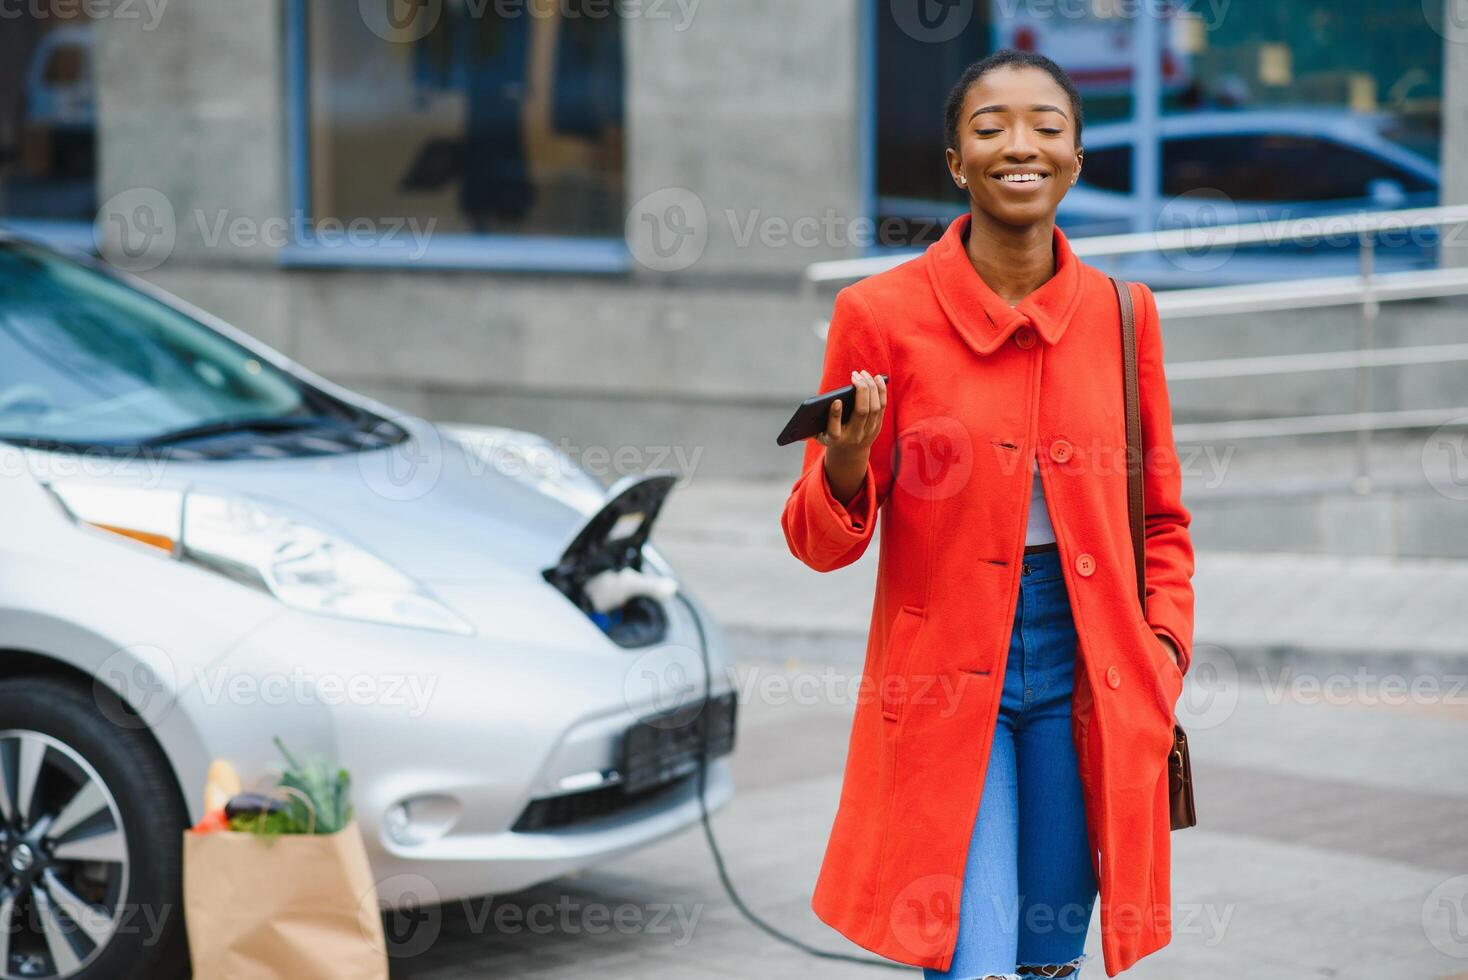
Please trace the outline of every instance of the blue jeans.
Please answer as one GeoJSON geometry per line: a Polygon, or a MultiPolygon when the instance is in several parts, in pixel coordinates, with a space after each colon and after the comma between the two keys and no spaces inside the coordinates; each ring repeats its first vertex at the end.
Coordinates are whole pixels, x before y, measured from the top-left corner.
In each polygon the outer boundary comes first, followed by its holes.
{"type": "Polygon", "coordinates": [[[991,755],[964,872],[956,950],[948,972],[925,968],[924,980],[964,980],[987,977],[1079,976],[1086,936],[1098,890],[1091,859],[1081,784],[1071,730],[1071,701],[1076,663],[1077,639],[1057,550],[1026,554],[991,755]]]}

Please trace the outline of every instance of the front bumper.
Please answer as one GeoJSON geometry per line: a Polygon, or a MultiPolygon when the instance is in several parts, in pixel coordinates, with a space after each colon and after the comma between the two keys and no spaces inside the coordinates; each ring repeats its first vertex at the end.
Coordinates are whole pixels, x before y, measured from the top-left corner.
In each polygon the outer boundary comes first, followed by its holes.
{"type": "MultiPolygon", "coordinates": [[[[381,835],[367,843],[382,907],[421,906],[463,898],[513,892],[608,861],[672,835],[697,823],[700,818],[695,777],[686,777],[648,801],[622,810],[614,815],[549,831],[526,833],[508,831],[478,835],[453,835],[415,848],[396,845],[381,835]]],[[[722,808],[733,796],[728,757],[713,760],[708,767],[704,801],[710,813],[722,808]]]]}
{"type": "MultiPolygon", "coordinates": [[[[277,734],[293,753],[333,756],[351,773],[354,808],[384,905],[434,902],[518,890],[626,853],[691,825],[700,818],[693,776],[614,809],[548,829],[526,832],[511,829],[532,800],[583,790],[595,775],[615,768],[619,738],[636,720],[703,697],[702,666],[692,636],[692,618],[679,602],[668,604],[670,643],[634,651],[616,647],[547,586],[536,583],[520,588],[435,587],[440,596],[480,626],[481,636],[458,636],[288,612],[261,626],[204,671],[178,701],[203,736],[206,758],[229,758],[252,786],[268,785],[281,762],[271,740],[277,734]],[[484,626],[512,612],[492,637],[484,626]]],[[[733,793],[728,758],[723,756],[708,766],[705,801],[711,811],[723,806],[733,793]]],[[[720,634],[706,622],[714,696],[731,691],[720,634]]]]}

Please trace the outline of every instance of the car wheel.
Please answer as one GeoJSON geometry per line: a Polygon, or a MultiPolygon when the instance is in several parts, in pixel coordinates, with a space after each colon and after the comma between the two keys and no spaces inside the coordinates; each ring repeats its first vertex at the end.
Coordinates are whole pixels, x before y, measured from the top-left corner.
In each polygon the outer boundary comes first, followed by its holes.
{"type": "Polygon", "coordinates": [[[181,834],[189,821],[170,768],[146,732],[110,724],[85,688],[49,677],[0,680],[0,977],[4,980],[187,977],[188,961],[181,898],[181,834]]]}

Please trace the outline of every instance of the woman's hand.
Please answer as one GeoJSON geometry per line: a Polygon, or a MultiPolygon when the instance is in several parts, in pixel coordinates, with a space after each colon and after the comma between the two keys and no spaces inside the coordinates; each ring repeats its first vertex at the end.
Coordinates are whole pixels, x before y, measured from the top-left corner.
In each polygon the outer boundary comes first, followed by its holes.
{"type": "Polygon", "coordinates": [[[1160,633],[1154,632],[1154,636],[1158,638],[1167,653],[1172,659],[1181,672],[1180,654],[1179,650],[1170,638],[1160,633]]]}
{"type": "Polygon", "coordinates": [[[852,372],[852,381],[856,388],[855,404],[850,419],[843,424],[841,400],[832,403],[826,432],[816,437],[826,448],[824,463],[826,475],[834,496],[844,503],[850,502],[861,488],[867,468],[871,448],[881,430],[887,399],[886,384],[866,371],[852,372]]]}

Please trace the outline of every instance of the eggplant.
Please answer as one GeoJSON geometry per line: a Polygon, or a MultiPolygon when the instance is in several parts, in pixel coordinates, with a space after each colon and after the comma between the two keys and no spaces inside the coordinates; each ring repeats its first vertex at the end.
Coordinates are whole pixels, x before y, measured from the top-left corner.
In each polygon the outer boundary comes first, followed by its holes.
{"type": "Polygon", "coordinates": [[[267,815],[282,813],[287,809],[285,802],[269,795],[255,792],[244,792],[232,796],[225,805],[225,816],[229,821],[239,817],[256,817],[262,814],[267,815]]]}

